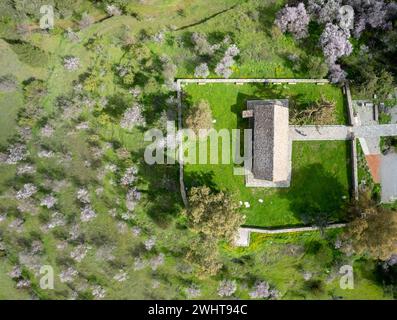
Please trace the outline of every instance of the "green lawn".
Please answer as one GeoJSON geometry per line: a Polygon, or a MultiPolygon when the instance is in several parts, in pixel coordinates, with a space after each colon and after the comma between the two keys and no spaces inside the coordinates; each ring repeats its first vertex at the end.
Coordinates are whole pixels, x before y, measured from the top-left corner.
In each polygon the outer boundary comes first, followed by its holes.
{"type": "MultiPolygon", "coordinates": [[[[206,164],[202,165],[186,164],[185,169],[185,180],[187,187],[202,185],[207,185],[219,190],[226,190],[231,193],[236,201],[249,202],[251,207],[240,209],[247,217],[246,224],[256,226],[281,226],[315,222],[320,217],[326,216],[329,220],[333,221],[341,219],[341,213],[344,205],[349,198],[350,162],[350,156],[349,143],[342,141],[321,141],[319,142],[294,142],[292,160],[292,179],[290,188],[284,189],[262,188],[249,188],[245,187],[243,176],[237,176],[233,174],[233,164],[206,164]],[[263,203],[259,203],[259,199],[263,199],[263,203]]],[[[241,112],[245,107],[246,100],[256,98],[288,98],[304,104],[314,100],[324,93],[325,97],[336,100],[339,123],[344,123],[344,114],[343,97],[339,89],[331,86],[301,85],[296,85],[288,87],[275,87],[260,85],[247,85],[241,86],[231,85],[216,84],[203,86],[193,85],[188,85],[184,89],[188,103],[193,103],[201,99],[205,99],[209,101],[216,122],[214,126],[216,130],[225,129],[245,128],[247,124],[240,117],[241,112]]]]}

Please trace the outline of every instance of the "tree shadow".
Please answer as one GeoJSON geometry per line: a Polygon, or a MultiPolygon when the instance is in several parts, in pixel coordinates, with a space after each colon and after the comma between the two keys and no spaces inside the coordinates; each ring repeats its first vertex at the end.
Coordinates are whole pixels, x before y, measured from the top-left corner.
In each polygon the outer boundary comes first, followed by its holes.
{"type": "Polygon", "coordinates": [[[275,22],[276,15],[280,8],[279,6],[274,5],[274,3],[269,3],[271,4],[264,5],[257,8],[259,15],[258,20],[262,30],[263,31],[267,33],[267,35],[271,37],[271,30],[274,25],[274,20],[275,22]]]}
{"type": "Polygon", "coordinates": [[[343,212],[346,202],[344,199],[344,188],[337,178],[325,170],[321,164],[315,163],[299,169],[292,172],[291,186],[287,192],[280,193],[281,196],[286,197],[289,201],[291,211],[302,221],[306,224],[313,223],[317,225],[322,226],[332,221],[339,220],[343,217],[343,212]]]}
{"type": "MultiPolygon", "coordinates": [[[[142,100],[144,107],[143,113],[147,124],[151,125],[152,124],[159,120],[162,114],[162,111],[166,110],[167,111],[172,109],[173,112],[176,113],[176,109],[175,106],[167,104],[167,100],[173,95],[167,92],[159,92],[153,93],[145,94],[142,100]]],[[[171,120],[173,119],[168,119],[171,120]]]]}
{"type": "Polygon", "coordinates": [[[207,172],[203,171],[196,171],[192,172],[185,172],[184,175],[185,186],[189,189],[193,187],[197,187],[206,186],[210,188],[211,190],[215,191],[219,191],[216,184],[213,182],[214,172],[212,171],[207,172]]]}
{"type": "Polygon", "coordinates": [[[110,116],[115,118],[117,119],[121,117],[126,109],[127,109],[131,101],[130,101],[122,96],[118,95],[113,95],[107,97],[108,102],[103,111],[110,116]]]}
{"type": "Polygon", "coordinates": [[[216,50],[213,54],[198,54],[194,49],[194,44],[192,40],[192,36],[193,32],[185,32],[181,35],[186,48],[195,53],[195,58],[191,59],[187,58],[188,59],[185,64],[186,69],[190,73],[194,73],[196,66],[202,63],[206,63],[210,70],[214,70],[217,64],[222,58],[224,56],[224,52],[223,47],[224,47],[223,40],[227,34],[233,39],[233,33],[228,33],[217,31],[213,31],[215,32],[205,33],[205,35],[209,44],[212,45],[220,44],[221,45],[220,49],[216,50]]]}
{"type": "Polygon", "coordinates": [[[387,262],[383,262],[379,261],[376,265],[374,276],[375,280],[378,284],[383,286],[384,290],[388,293],[393,296],[394,300],[397,296],[397,264],[391,265],[387,264],[387,262]]]}
{"type": "Polygon", "coordinates": [[[138,151],[130,153],[132,159],[137,166],[140,177],[141,183],[145,186],[141,192],[146,196],[146,200],[145,208],[149,217],[159,226],[164,228],[168,226],[172,221],[180,212],[183,205],[179,188],[179,164],[156,164],[150,165],[145,162],[143,154],[145,149],[141,149],[138,151]]]}
{"type": "Polygon", "coordinates": [[[304,39],[303,38],[304,45],[302,46],[304,50],[308,56],[312,56],[314,54],[322,55],[322,52],[319,45],[321,35],[323,30],[322,26],[315,22],[311,21],[309,24],[309,31],[308,29],[309,36],[304,39]]]}
{"type": "Polygon", "coordinates": [[[290,111],[294,108],[296,108],[299,110],[303,110],[307,108],[310,104],[305,98],[304,94],[299,93],[291,95],[291,93],[286,86],[280,85],[267,84],[259,83],[252,84],[255,88],[254,93],[250,94],[238,93],[236,103],[231,106],[231,111],[236,115],[237,119],[237,129],[241,130],[246,129],[250,127],[249,119],[242,118],[242,112],[247,109],[247,100],[256,100],[279,99],[288,99],[290,111]]]}

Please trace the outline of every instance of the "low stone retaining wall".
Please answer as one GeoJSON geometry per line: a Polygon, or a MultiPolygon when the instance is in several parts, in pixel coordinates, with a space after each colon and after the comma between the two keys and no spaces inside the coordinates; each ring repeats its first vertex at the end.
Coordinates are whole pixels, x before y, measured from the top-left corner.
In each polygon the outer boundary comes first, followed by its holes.
{"type": "Polygon", "coordinates": [[[184,78],[175,80],[182,85],[189,83],[199,83],[197,84],[204,83],[202,84],[209,83],[233,83],[237,84],[252,83],[258,83],[281,84],[287,84],[308,83],[317,84],[321,85],[329,83],[329,80],[325,79],[266,79],[262,78],[256,79],[250,78],[252,79],[219,79],[215,78],[201,79],[195,79],[193,78],[189,79],[184,78]]]}
{"type": "Polygon", "coordinates": [[[358,187],[359,189],[358,174],[358,164],[357,145],[357,139],[355,138],[351,140],[351,144],[352,170],[352,176],[353,192],[353,196],[355,200],[358,200],[359,196],[359,192],[358,187]]]}
{"type": "MultiPolygon", "coordinates": [[[[184,181],[184,177],[183,158],[183,154],[182,141],[180,141],[180,147],[178,151],[179,171],[180,193],[185,207],[188,207],[188,203],[184,181]]],[[[178,120],[178,128],[182,130],[182,95],[180,83],[177,82],[177,98],[178,120]]]]}
{"type": "Polygon", "coordinates": [[[358,124],[358,119],[354,110],[353,105],[350,88],[348,82],[345,82],[344,88],[344,92],[346,96],[348,109],[349,123],[350,125],[355,126],[358,124]]]}
{"type": "Polygon", "coordinates": [[[318,231],[322,229],[331,229],[342,228],[347,225],[344,223],[336,223],[328,225],[323,228],[317,226],[297,227],[290,228],[274,229],[257,228],[249,227],[243,227],[239,228],[234,244],[236,246],[249,246],[250,240],[250,234],[252,233],[271,234],[269,235],[279,234],[292,233],[303,232],[318,231]]]}
{"type": "MultiPolygon", "coordinates": [[[[294,227],[290,228],[274,229],[257,228],[249,227],[241,227],[241,229],[248,230],[246,231],[252,232],[268,234],[278,234],[289,233],[300,232],[313,231],[317,231],[321,229],[320,227],[316,226],[309,226],[305,227],[294,227]]],[[[323,229],[329,229],[342,228],[346,226],[346,224],[344,223],[339,223],[337,224],[331,224],[324,227],[323,229]]]]}

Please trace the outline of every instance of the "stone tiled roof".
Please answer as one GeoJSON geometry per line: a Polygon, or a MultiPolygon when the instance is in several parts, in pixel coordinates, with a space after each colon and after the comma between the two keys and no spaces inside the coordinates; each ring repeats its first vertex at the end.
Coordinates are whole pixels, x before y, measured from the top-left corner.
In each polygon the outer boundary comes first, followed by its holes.
{"type": "Polygon", "coordinates": [[[253,157],[252,172],[255,178],[271,181],[280,181],[287,180],[288,176],[288,171],[289,151],[288,153],[289,134],[288,121],[289,123],[288,110],[288,100],[284,99],[280,100],[255,100],[247,101],[247,110],[253,110],[253,117],[249,118],[251,130],[253,128],[253,157]]]}

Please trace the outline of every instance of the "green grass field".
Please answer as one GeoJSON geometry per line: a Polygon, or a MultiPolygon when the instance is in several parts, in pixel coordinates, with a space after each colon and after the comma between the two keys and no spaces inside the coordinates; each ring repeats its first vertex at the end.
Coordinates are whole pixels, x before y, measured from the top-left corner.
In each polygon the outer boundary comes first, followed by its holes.
{"type": "MultiPolygon", "coordinates": [[[[74,84],[85,72],[94,74],[99,85],[86,95],[97,101],[103,98],[121,97],[115,108],[121,110],[132,103],[131,94],[117,83],[114,68],[129,49],[123,47],[120,35],[126,32],[140,45],[148,48],[156,59],[165,53],[178,68],[177,78],[193,77],[195,66],[202,62],[207,62],[211,70],[210,77],[215,77],[214,68],[223,53],[209,58],[198,56],[189,41],[193,32],[205,33],[212,44],[220,43],[227,35],[240,49],[232,77],[250,78],[308,78],[305,72],[293,66],[287,57],[292,54],[302,59],[318,54],[302,47],[289,35],[284,35],[272,29],[276,11],[285,3],[280,0],[149,0],[144,3],[132,0],[127,6],[128,14],[107,18],[103,9],[88,0],[78,0],[73,18],[56,19],[56,28],[48,32],[30,32],[22,39],[48,53],[48,65],[39,69],[24,62],[6,41],[0,39],[0,75],[11,73],[18,77],[20,91],[10,94],[0,94],[0,148],[5,148],[16,133],[16,118],[23,105],[22,82],[32,77],[44,80],[48,94],[43,101],[43,117],[59,124],[53,137],[45,140],[38,136],[40,126],[33,128],[33,140],[27,144],[31,154],[28,161],[35,165],[38,173],[27,177],[16,177],[16,165],[0,165],[0,214],[8,214],[0,224],[0,237],[7,247],[6,254],[0,253],[0,299],[66,299],[78,294],[77,299],[92,299],[92,285],[99,285],[106,289],[106,299],[186,299],[186,287],[197,285],[201,291],[200,299],[217,299],[219,281],[223,279],[237,280],[238,289],[232,298],[249,298],[249,292],[256,280],[267,281],[281,292],[281,299],[327,299],[336,296],[353,299],[365,298],[382,299],[388,297],[373,276],[374,264],[345,257],[333,247],[338,230],[274,236],[252,235],[250,246],[243,249],[221,244],[220,257],[224,267],[216,277],[198,278],[184,258],[195,235],[187,229],[179,191],[178,166],[149,166],[144,164],[142,152],[145,146],[142,130],[134,129],[129,132],[119,127],[117,118],[111,123],[100,123],[95,111],[84,111],[79,121],[89,121],[91,129],[86,132],[75,131],[76,122],[65,121],[60,117],[55,104],[57,97],[70,94],[74,84]],[[39,278],[29,271],[34,290],[16,288],[16,281],[8,276],[13,267],[20,264],[20,253],[29,252],[32,239],[39,239],[43,245],[43,252],[37,256],[41,264],[53,265],[55,273],[55,290],[39,290],[38,285],[39,278]],[[134,218],[126,221],[120,217],[126,210],[124,203],[126,190],[118,183],[126,167],[135,164],[139,170],[137,186],[143,197],[134,212],[134,218]],[[33,182],[40,190],[32,199],[38,211],[37,215],[19,212],[14,194],[25,182],[33,182]],[[81,204],[76,200],[76,191],[82,187],[88,188],[97,217],[89,223],[80,223],[81,204]],[[344,291],[340,289],[336,266],[342,263],[355,263],[356,290],[344,291]],[[37,151],[43,144],[52,148],[63,159],[64,152],[71,151],[72,159],[63,164],[56,159],[37,158],[37,151]],[[69,223],[46,233],[41,229],[55,209],[65,215],[69,223]],[[87,255],[81,262],[71,260],[70,253],[80,242],[92,246],[87,255]],[[309,290],[302,271],[311,271],[314,278],[325,282],[320,291],[309,290]],[[79,273],[71,284],[60,283],[59,273],[72,265],[79,273]],[[75,22],[85,10],[97,21],[80,32],[75,22]],[[80,58],[80,68],[72,72],[64,70],[63,59],[67,54],[80,58]],[[54,191],[59,202],[52,211],[40,206],[41,199],[48,193],[54,191]],[[103,148],[104,141],[113,143],[99,162],[92,159],[94,145],[103,148]],[[118,170],[101,179],[97,177],[106,164],[118,164],[118,170]],[[153,271],[149,262],[160,253],[165,253],[165,263],[153,271]],[[8,226],[17,216],[24,219],[23,231],[18,233],[8,226]],[[94,37],[103,48],[102,54],[88,48],[87,44],[94,37]],[[79,240],[71,240],[69,232],[75,223],[81,227],[79,240]],[[65,34],[67,27],[74,29],[81,40],[76,42],[70,41],[65,34]],[[144,242],[152,236],[157,237],[155,246],[151,251],[144,249],[144,242]],[[121,268],[128,273],[128,281],[118,282],[114,278],[121,268]],[[117,148],[126,148],[130,154],[123,162],[116,154],[117,148]],[[165,31],[165,41],[153,42],[153,36],[160,31],[165,31]],[[141,270],[134,269],[137,257],[142,258],[147,265],[141,270]],[[67,186],[57,193],[52,186],[64,181],[67,186]],[[130,228],[137,226],[142,230],[137,237],[130,228]],[[108,70],[104,76],[97,76],[99,67],[108,70]],[[116,218],[109,215],[112,208],[117,210],[116,218]],[[92,166],[86,167],[86,160],[92,161],[92,166]],[[96,193],[103,186],[103,195],[96,193]],[[58,249],[65,241],[66,248],[58,249]]],[[[349,150],[345,142],[319,142],[315,143],[294,143],[292,185],[289,190],[259,189],[245,189],[243,177],[233,175],[231,165],[186,166],[185,176],[187,186],[206,184],[214,188],[232,192],[235,199],[250,202],[251,208],[241,210],[247,217],[246,225],[273,227],[300,224],[314,221],[326,212],[331,220],[340,220],[341,209],[349,196],[349,150]]],[[[248,98],[288,98],[303,107],[323,96],[336,102],[336,123],[345,124],[347,117],[340,88],[331,86],[299,85],[294,86],[214,85],[198,86],[192,85],[185,88],[186,101],[209,100],[217,128],[244,128],[246,124],[240,116],[248,98]]],[[[153,117],[158,117],[162,109],[152,107],[162,101],[163,87],[159,70],[150,88],[142,87],[144,94],[155,96],[146,103],[153,117]]],[[[3,28],[3,19],[0,23],[0,35],[5,39],[16,37],[14,21],[3,28]]]]}
{"type": "Polygon", "coordinates": [[[16,127],[17,123],[16,122],[17,114],[23,104],[23,98],[21,93],[18,91],[11,93],[0,93],[0,115],[1,113],[0,122],[0,147],[7,145],[7,140],[13,136],[16,132],[16,127]]]}
{"type": "MultiPolygon", "coordinates": [[[[209,164],[185,164],[185,181],[188,186],[207,185],[219,190],[226,190],[231,193],[236,201],[249,202],[251,208],[241,208],[242,213],[247,216],[246,224],[254,226],[281,226],[315,222],[319,219],[325,217],[329,220],[334,221],[342,218],[341,214],[344,204],[349,200],[350,176],[350,153],[348,143],[343,141],[323,141],[319,142],[293,142],[291,187],[286,189],[262,188],[245,188],[244,177],[233,175],[233,164],[221,164],[217,165],[209,164]],[[259,203],[259,199],[263,199],[263,203],[259,203]]],[[[209,101],[216,122],[214,126],[216,130],[224,129],[247,128],[247,123],[243,121],[240,115],[248,99],[275,98],[286,98],[293,99],[299,104],[305,104],[316,100],[321,94],[337,102],[337,116],[340,124],[345,122],[345,113],[342,94],[339,89],[331,86],[301,85],[280,88],[261,85],[247,85],[241,86],[220,84],[202,86],[196,85],[189,85],[184,88],[186,95],[185,101],[189,104],[205,99],[209,101]]]]}
{"type": "MultiPolygon", "coordinates": [[[[386,293],[369,271],[374,267],[372,262],[348,259],[333,248],[333,242],[341,230],[328,230],[322,235],[318,232],[309,232],[271,236],[260,234],[251,234],[251,242],[249,247],[236,249],[224,248],[225,253],[241,262],[243,261],[255,267],[251,270],[262,277],[269,279],[270,283],[280,289],[281,299],[328,299],[332,298],[355,299],[391,299],[390,294],[386,293]],[[353,266],[355,278],[353,290],[341,290],[339,283],[341,276],[337,265],[349,264],[353,266]],[[310,281],[304,280],[303,275],[304,271],[312,274],[310,281]],[[314,283],[319,280],[324,284],[317,287],[311,287],[309,283],[314,283]]],[[[247,265],[243,265],[239,271],[244,274],[243,268],[247,265]]],[[[243,297],[248,298],[248,294],[243,297]]]]}

